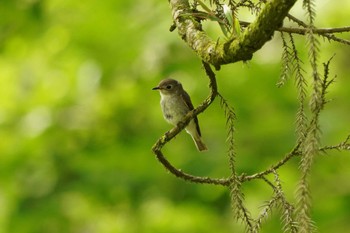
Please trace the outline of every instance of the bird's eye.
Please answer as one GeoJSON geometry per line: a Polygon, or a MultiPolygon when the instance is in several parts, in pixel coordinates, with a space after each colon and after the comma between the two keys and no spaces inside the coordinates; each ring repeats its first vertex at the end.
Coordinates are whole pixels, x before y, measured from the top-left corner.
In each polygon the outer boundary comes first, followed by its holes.
{"type": "Polygon", "coordinates": [[[167,89],[171,89],[173,87],[171,85],[167,85],[166,87],[167,89]]]}

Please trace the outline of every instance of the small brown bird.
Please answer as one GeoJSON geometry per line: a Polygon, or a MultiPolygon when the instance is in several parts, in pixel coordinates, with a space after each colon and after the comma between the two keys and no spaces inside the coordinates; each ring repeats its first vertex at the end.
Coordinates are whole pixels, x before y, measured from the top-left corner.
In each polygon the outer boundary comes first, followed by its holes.
{"type": "MultiPolygon", "coordinates": [[[[181,122],[185,115],[194,108],[189,95],[183,88],[181,83],[176,80],[172,79],[165,79],[160,82],[158,86],[153,88],[152,90],[160,90],[161,101],[160,102],[163,115],[166,121],[176,126],[180,121],[181,122]]],[[[204,151],[208,149],[202,140],[201,134],[197,117],[196,117],[188,123],[185,129],[187,133],[189,133],[194,141],[196,146],[199,151],[204,151]]]]}

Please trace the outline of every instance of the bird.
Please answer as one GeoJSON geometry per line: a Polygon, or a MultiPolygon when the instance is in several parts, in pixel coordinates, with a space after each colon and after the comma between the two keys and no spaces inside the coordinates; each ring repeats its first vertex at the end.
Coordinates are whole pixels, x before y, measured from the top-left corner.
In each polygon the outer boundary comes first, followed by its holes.
{"type": "MultiPolygon", "coordinates": [[[[159,90],[161,98],[160,103],[164,119],[169,123],[176,126],[180,122],[181,122],[186,114],[194,108],[189,95],[183,88],[182,84],[178,81],[170,78],[168,78],[161,81],[156,87],[152,88],[152,90],[159,90]]],[[[190,134],[199,152],[208,150],[207,145],[202,141],[201,133],[197,116],[189,122],[185,129],[188,134],[190,134]]]]}

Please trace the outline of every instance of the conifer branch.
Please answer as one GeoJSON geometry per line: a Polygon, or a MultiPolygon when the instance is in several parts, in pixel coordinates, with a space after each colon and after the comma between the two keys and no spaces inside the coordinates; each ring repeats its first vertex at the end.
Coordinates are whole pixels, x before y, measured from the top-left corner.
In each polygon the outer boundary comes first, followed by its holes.
{"type": "Polygon", "coordinates": [[[248,232],[253,232],[253,221],[251,217],[250,213],[244,204],[244,196],[241,190],[240,191],[241,186],[241,182],[239,178],[236,173],[235,164],[235,149],[234,134],[235,130],[234,125],[234,121],[236,118],[233,108],[229,105],[223,96],[219,92],[218,95],[220,98],[220,104],[225,114],[226,121],[227,135],[227,141],[229,144],[228,152],[229,161],[229,165],[231,170],[230,185],[231,204],[233,212],[235,213],[235,217],[245,223],[248,232]]]}
{"type": "Polygon", "coordinates": [[[250,214],[249,210],[245,207],[244,202],[244,195],[241,190],[241,182],[238,178],[237,176],[233,176],[233,178],[232,182],[230,186],[231,204],[232,209],[237,220],[241,220],[245,225],[247,228],[246,230],[249,232],[253,232],[253,221],[250,214]]]}
{"type": "Polygon", "coordinates": [[[282,61],[281,74],[279,80],[277,84],[277,87],[279,87],[283,86],[286,82],[290,74],[291,70],[290,64],[292,59],[291,58],[291,51],[290,53],[291,48],[289,46],[286,41],[283,33],[282,32],[280,33],[282,41],[282,45],[283,51],[282,49],[282,54],[281,63],[282,61]]]}
{"type": "MultiPolygon", "coordinates": [[[[350,32],[350,27],[348,26],[344,26],[346,27],[325,28],[316,28],[314,29],[314,33],[320,35],[330,34],[337,33],[350,32]]],[[[307,29],[303,28],[286,27],[282,27],[277,30],[279,31],[291,33],[303,35],[307,34],[307,29]]]]}
{"type": "Polygon", "coordinates": [[[263,177],[274,172],[274,171],[278,169],[286,163],[292,158],[296,156],[300,155],[300,150],[299,152],[300,144],[297,144],[292,151],[285,155],[285,157],[269,168],[261,172],[256,173],[252,175],[242,175],[241,178],[242,181],[249,181],[254,179],[258,179],[263,177]]]}
{"type": "MultiPolygon", "coordinates": [[[[346,32],[350,32],[348,31],[348,27],[341,27],[343,28],[335,29],[335,31],[328,31],[328,34],[325,29],[320,29],[320,31],[319,32],[317,28],[314,28],[314,33],[318,34],[328,39],[328,40],[332,40],[348,45],[350,45],[350,41],[348,40],[342,39],[337,37],[330,33],[346,32]]],[[[288,13],[287,18],[290,20],[296,23],[304,29],[300,29],[300,31],[295,31],[294,33],[300,34],[302,35],[306,35],[307,33],[308,24],[307,24],[301,20],[289,14],[288,13]]]]}
{"type": "Polygon", "coordinates": [[[280,203],[279,207],[282,213],[281,220],[282,218],[283,227],[282,225],[283,232],[287,232],[296,233],[298,229],[297,224],[295,219],[294,206],[288,202],[285,196],[278,173],[274,170],[273,173],[275,177],[275,181],[276,185],[275,190],[277,196],[278,196],[280,203]]]}
{"type": "Polygon", "coordinates": [[[269,217],[270,213],[272,213],[273,209],[278,207],[279,198],[278,195],[274,195],[270,200],[265,203],[263,207],[264,207],[257,219],[256,218],[255,224],[253,230],[253,232],[259,232],[264,221],[269,217]]]}
{"type": "Polygon", "coordinates": [[[302,62],[298,55],[298,52],[296,48],[292,34],[289,34],[290,42],[292,49],[292,55],[294,63],[293,72],[294,70],[295,76],[295,81],[298,92],[298,99],[299,105],[296,116],[296,124],[297,142],[300,143],[304,140],[306,136],[306,132],[307,118],[305,112],[305,106],[306,92],[307,82],[304,76],[305,71],[303,70],[302,65],[301,67],[302,62]]]}
{"type": "Polygon", "coordinates": [[[336,145],[331,146],[327,146],[320,148],[320,151],[323,152],[327,152],[329,150],[349,150],[350,152],[350,134],[349,134],[346,139],[342,142],[336,145]]]}
{"type": "Polygon", "coordinates": [[[218,95],[220,99],[220,104],[224,111],[226,119],[227,137],[226,141],[229,143],[228,153],[230,169],[231,169],[231,173],[233,176],[236,175],[235,166],[235,159],[236,153],[235,155],[235,150],[234,131],[235,133],[234,121],[236,118],[236,114],[235,116],[234,110],[227,102],[224,98],[219,92],[218,95]]]}
{"type": "Polygon", "coordinates": [[[288,202],[284,194],[278,174],[274,169],[272,173],[273,173],[275,177],[275,181],[276,185],[275,185],[263,176],[261,179],[263,180],[273,189],[274,193],[273,197],[264,205],[264,208],[261,213],[256,220],[254,225],[253,232],[259,232],[261,228],[263,221],[265,221],[273,210],[274,209],[278,209],[281,213],[281,220],[283,224],[282,227],[283,232],[287,232],[296,233],[298,229],[297,224],[295,220],[294,206],[288,202]]]}
{"type": "MultiPolygon", "coordinates": [[[[346,27],[325,28],[314,28],[314,31],[313,29],[314,34],[325,38],[330,41],[335,41],[346,45],[350,45],[350,40],[340,38],[334,35],[335,33],[339,33],[350,32],[350,27],[348,26],[344,26],[346,27]]],[[[298,22],[298,25],[302,27],[281,27],[277,29],[276,30],[276,31],[288,33],[292,34],[307,35],[308,32],[307,25],[303,22],[292,16],[288,15],[289,18],[293,17],[294,18],[292,18],[294,22],[298,22]]],[[[251,23],[244,21],[240,21],[240,25],[243,27],[247,27],[251,23]]]]}
{"type": "MultiPolygon", "coordinates": [[[[283,159],[282,159],[272,166],[264,171],[258,172],[252,175],[249,175],[243,174],[239,176],[241,182],[249,181],[257,179],[263,179],[263,177],[272,173],[277,170],[285,164],[291,159],[294,157],[297,157],[302,155],[301,147],[301,143],[299,143],[293,150],[285,155],[283,159]]],[[[344,141],[338,144],[329,146],[326,146],[318,148],[319,153],[320,152],[326,152],[330,150],[341,150],[350,151],[350,134],[344,141]]]]}
{"type": "Polygon", "coordinates": [[[316,14],[314,8],[314,0],[303,0],[303,6],[306,10],[308,18],[308,30],[306,35],[309,52],[309,60],[312,70],[313,86],[313,90],[310,102],[310,106],[313,117],[310,123],[305,140],[303,144],[300,165],[301,175],[301,179],[298,186],[297,194],[299,233],[309,233],[314,230],[313,223],[310,216],[310,209],[311,203],[309,185],[309,180],[308,180],[314,158],[318,151],[320,134],[319,123],[318,121],[320,112],[322,108],[321,80],[318,71],[318,60],[319,44],[314,34],[314,22],[316,14]]]}
{"type": "Polygon", "coordinates": [[[329,67],[330,63],[334,56],[333,56],[325,63],[323,63],[324,69],[324,76],[322,82],[321,98],[322,100],[322,109],[324,106],[328,101],[326,99],[327,90],[328,88],[335,80],[334,78],[329,80],[329,67]]]}
{"type": "MultiPolygon", "coordinates": [[[[294,22],[297,22],[300,27],[284,27],[284,26],[277,29],[276,30],[276,31],[294,34],[305,35],[308,33],[307,24],[306,24],[302,21],[288,14],[287,16],[288,18],[292,18],[294,22]]],[[[344,27],[324,28],[314,28],[314,33],[320,35],[339,33],[350,32],[350,26],[344,26],[344,27]]],[[[245,21],[240,20],[242,21],[239,21],[242,27],[246,27],[250,25],[252,23],[245,21]]]]}

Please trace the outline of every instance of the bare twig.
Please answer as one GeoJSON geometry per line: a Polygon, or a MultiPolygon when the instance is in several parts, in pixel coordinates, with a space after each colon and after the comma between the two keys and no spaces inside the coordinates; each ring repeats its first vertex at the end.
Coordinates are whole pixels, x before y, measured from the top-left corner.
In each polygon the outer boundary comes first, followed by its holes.
{"type": "MultiPolygon", "coordinates": [[[[274,165],[273,165],[269,168],[261,172],[256,173],[252,175],[250,175],[242,174],[240,177],[240,181],[243,182],[261,178],[262,180],[267,175],[273,173],[286,163],[291,159],[294,157],[300,156],[301,154],[300,148],[301,144],[299,143],[292,151],[285,155],[285,157],[274,165]]],[[[346,139],[342,142],[336,145],[328,146],[326,146],[319,148],[320,153],[321,152],[326,152],[329,150],[346,150],[350,151],[350,135],[348,135],[346,139]]]]}
{"type": "MultiPolygon", "coordinates": [[[[317,34],[338,33],[349,32],[350,32],[350,26],[346,26],[344,27],[326,28],[316,28],[312,31],[317,34]]],[[[301,34],[303,35],[307,33],[307,29],[303,27],[302,28],[290,27],[281,27],[277,29],[279,31],[291,33],[301,34]]],[[[245,21],[240,21],[240,25],[244,27],[246,27],[250,25],[252,23],[245,21]]]]}
{"type": "MultiPolygon", "coordinates": [[[[350,45],[350,41],[348,40],[336,37],[333,33],[339,33],[350,32],[350,26],[344,26],[346,27],[326,28],[317,28],[313,29],[313,33],[327,38],[327,39],[336,41],[337,42],[345,44],[350,45]]],[[[302,28],[294,27],[281,27],[275,30],[282,32],[292,33],[295,34],[304,35],[306,34],[308,29],[304,27],[304,23],[301,21],[296,21],[302,25],[303,25],[302,28]]],[[[240,25],[244,27],[250,26],[250,22],[242,21],[240,21],[240,25]]],[[[297,18],[294,19],[297,20],[297,18]]]]}
{"type": "MultiPolygon", "coordinates": [[[[350,45],[350,41],[348,40],[342,39],[337,37],[332,34],[326,33],[322,33],[324,34],[319,34],[320,35],[325,37],[330,40],[332,40],[345,44],[350,45]]],[[[308,28],[308,25],[306,23],[299,19],[289,14],[288,13],[287,18],[290,20],[296,23],[300,26],[304,28],[308,28]]],[[[350,30],[345,30],[347,31],[336,31],[339,32],[347,32],[350,30]]],[[[319,33],[315,32],[317,31],[316,27],[314,33],[317,34],[319,33]]],[[[348,27],[343,27],[342,30],[344,30],[348,27]]],[[[331,32],[334,33],[336,32],[331,32]]]]}
{"type": "Polygon", "coordinates": [[[325,152],[328,150],[349,150],[350,152],[350,135],[348,135],[346,139],[342,142],[336,145],[331,146],[327,146],[320,148],[320,151],[325,152]]]}
{"type": "Polygon", "coordinates": [[[300,154],[299,150],[300,146],[300,142],[299,144],[295,146],[295,148],[289,153],[285,155],[285,157],[274,165],[267,169],[261,172],[259,172],[249,176],[245,175],[241,176],[242,183],[244,181],[249,181],[254,179],[261,178],[271,173],[272,173],[283,165],[295,156],[301,155],[300,154]]]}

